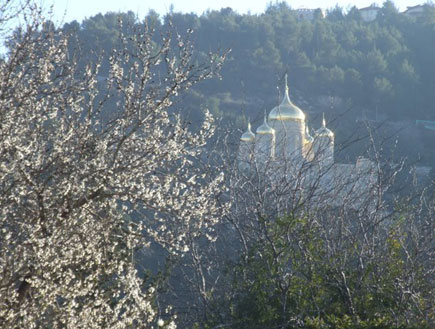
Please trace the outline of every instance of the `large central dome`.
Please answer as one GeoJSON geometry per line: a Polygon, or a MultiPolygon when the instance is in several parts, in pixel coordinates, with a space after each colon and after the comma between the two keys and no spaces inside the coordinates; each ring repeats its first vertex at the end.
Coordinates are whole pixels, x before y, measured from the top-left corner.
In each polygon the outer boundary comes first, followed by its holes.
{"type": "Polygon", "coordinates": [[[280,104],[271,110],[269,116],[269,120],[285,121],[290,120],[301,121],[305,121],[305,115],[302,110],[291,102],[289,95],[289,91],[287,83],[287,75],[286,78],[285,94],[280,104]]]}

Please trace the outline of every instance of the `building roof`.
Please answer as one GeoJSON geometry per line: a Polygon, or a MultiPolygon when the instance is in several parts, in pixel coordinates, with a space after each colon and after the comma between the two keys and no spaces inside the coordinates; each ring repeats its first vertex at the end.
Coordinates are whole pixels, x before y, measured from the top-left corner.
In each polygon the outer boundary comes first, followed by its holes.
{"type": "Polygon", "coordinates": [[[247,131],[241,136],[240,140],[246,142],[250,142],[254,141],[255,137],[255,135],[252,131],[250,122],[248,122],[248,124],[247,131]]]}
{"type": "Polygon", "coordinates": [[[305,139],[309,142],[311,142],[309,143],[313,142],[314,138],[310,135],[308,126],[307,124],[305,131],[305,139]]]}
{"type": "Polygon", "coordinates": [[[423,8],[427,5],[423,5],[419,4],[421,5],[409,6],[407,6],[407,10],[405,12],[409,11],[410,10],[422,8],[423,8]]]}
{"type": "Polygon", "coordinates": [[[264,121],[262,125],[257,128],[256,133],[261,135],[268,134],[274,134],[275,132],[275,130],[271,127],[268,125],[267,120],[266,112],[265,111],[264,117],[264,121]]]}
{"type": "Polygon", "coordinates": [[[377,11],[381,9],[381,8],[375,5],[370,5],[372,6],[361,8],[360,7],[359,11],[363,11],[376,10],[377,11]]]}
{"type": "Polygon", "coordinates": [[[285,76],[285,93],[283,98],[280,104],[271,110],[269,114],[269,120],[284,121],[292,120],[299,121],[305,121],[305,115],[303,111],[298,107],[291,102],[289,95],[289,91],[287,79],[287,73],[285,76]]]}
{"type": "Polygon", "coordinates": [[[323,112],[322,127],[317,130],[315,134],[316,134],[316,137],[334,137],[334,135],[332,131],[326,127],[326,123],[324,115],[324,113],[323,112]]]}

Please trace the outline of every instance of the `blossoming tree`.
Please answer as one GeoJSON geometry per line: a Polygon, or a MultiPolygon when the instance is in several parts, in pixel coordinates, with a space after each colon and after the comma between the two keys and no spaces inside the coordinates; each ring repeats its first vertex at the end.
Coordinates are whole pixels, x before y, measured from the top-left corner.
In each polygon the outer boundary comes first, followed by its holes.
{"type": "Polygon", "coordinates": [[[222,63],[224,55],[212,55],[206,65],[194,65],[192,43],[173,32],[154,39],[152,29],[145,23],[133,26],[127,36],[120,33],[120,49],[114,49],[107,64],[111,69],[108,77],[99,76],[99,64],[89,64],[83,70],[68,45],[70,37],[46,25],[42,12],[35,4],[10,1],[3,5],[0,23],[9,47],[0,64],[0,328],[117,328],[174,327],[173,318],[157,307],[155,298],[159,288],[139,274],[136,257],[139,251],[152,245],[161,245],[169,255],[179,256],[188,250],[187,237],[208,235],[219,218],[221,210],[217,198],[223,189],[221,173],[210,174],[202,163],[205,144],[213,132],[212,117],[206,113],[201,129],[192,132],[172,105],[174,98],[197,82],[213,76],[222,63]],[[24,24],[12,34],[7,33],[8,24],[19,16],[24,24]]]}

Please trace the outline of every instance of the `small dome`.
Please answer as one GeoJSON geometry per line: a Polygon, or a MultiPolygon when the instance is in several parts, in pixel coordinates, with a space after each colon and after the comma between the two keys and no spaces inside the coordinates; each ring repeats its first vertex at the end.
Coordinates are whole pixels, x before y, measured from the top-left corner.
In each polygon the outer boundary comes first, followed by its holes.
{"type": "Polygon", "coordinates": [[[326,123],[325,118],[323,113],[322,127],[318,129],[315,133],[316,137],[327,137],[332,138],[334,137],[334,133],[329,129],[326,127],[326,123]]]}
{"type": "Polygon", "coordinates": [[[314,138],[310,135],[308,126],[306,126],[305,134],[305,138],[307,142],[312,143],[314,140],[314,138]]]}
{"type": "Polygon", "coordinates": [[[240,140],[246,142],[250,142],[254,141],[255,137],[255,135],[252,131],[250,122],[248,122],[248,127],[246,132],[241,136],[240,140]]]}
{"type": "Polygon", "coordinates": [[[272,110],[269,115],[269,120],[273,120],[284,121],[290,120],[305,121],[305,115],[303,111],[298,107],[291,102],[289,95],[289,90],[287,82],[287,74],[285,77],[286,84],[285,87],[285,94],[280,104],[274,108],[272,110]]]}
{"type": "Polygon", "coordinates": [[[267,119],[266,112],[264,116],[264,121],[262,125],[257,128],[256,133],[261,135],[270,134],[275,134],[275,130],[269,126],[268,122],[267,124],[267,119]]]}

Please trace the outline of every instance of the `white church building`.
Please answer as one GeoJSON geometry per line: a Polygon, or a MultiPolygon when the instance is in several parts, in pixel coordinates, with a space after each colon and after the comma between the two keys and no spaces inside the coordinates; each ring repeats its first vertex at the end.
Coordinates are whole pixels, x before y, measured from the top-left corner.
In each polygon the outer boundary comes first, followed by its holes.
{"type": "Polygon", "coordinates": [[[285,79],[285,92],[281,102],[264,117],[264,122],[253,132],[249,121],[247,129],[241,136],[238,154],[238,169],[247,173],[256,171],[276,182],[281,182],[284,176],[287,182],[294,180],[299,194],[309,190],[310,200],[319,203],[320,199],[331,205],[339,206],[345,203],[351,204],[353,208],[361,207],[366,200],[373,197],[376,192],[376,186],[378,178],[376,164],[371,160],[361,157],[353,164],[335,163],[334,158],[334,133],[327,128],[324,116],[321,127],[310,134],[305,113],[291,101],[286,74],[285,79]]]}

